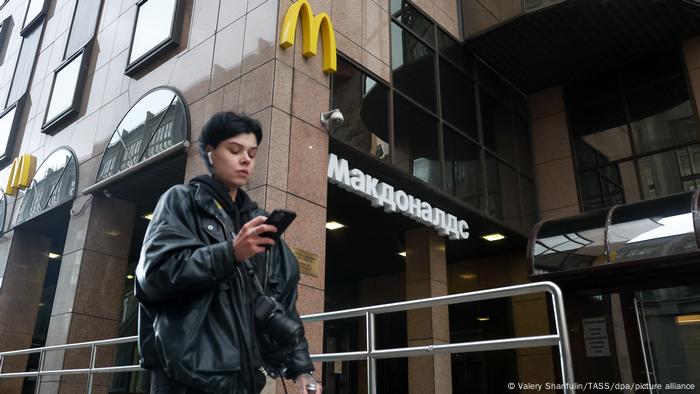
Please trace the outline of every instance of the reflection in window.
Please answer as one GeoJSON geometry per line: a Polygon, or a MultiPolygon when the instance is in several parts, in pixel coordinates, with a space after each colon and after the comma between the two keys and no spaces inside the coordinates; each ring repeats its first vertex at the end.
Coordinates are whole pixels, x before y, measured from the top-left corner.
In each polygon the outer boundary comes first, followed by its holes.
{"type": "Polygon", "coordinates": [[[9,16],[0,23],[0,67],[4,63],[4,59],[6,52],[6,48],[8,43],[11,30],[12,21],[11,16],[9,16]]]}
{"type": "Polygon", "coordinates": [[[12,148],[9,143],[13,140],[14,125],[17,106],[13,106],[0,115],[0,161],[8,159],[12,156],[12,148]]]}
{"type": "Polygon", "coordinates": [[[441,181],[441,175],[438,146],[437,121],[430,115],[399,95],[394,95],[394,120],[396,144],[395,150],[396,164],[401,170],[405,171],[437,188],[442,188],[441,181]]]}
{"type": "Polygon", "coordinates": [[[444,143],[447,191],[451,194],[470,205],[481,210],[485,208],[484,195],[483,174],[482,170],[480,150],[479,146],[472,142],[467,138],[457,132],[445,127],[444,130],[444,143]]]}
{"type": "Polygon", "coordinates": [[[32,71],[34,67],[34,62],[37,52],[43,28],[42,24],[23,39],[18,60],[16,65],[15,72],[9,94],[6,103],[6,107],[19,100],[26,93],[32,71]]]}
{"type": "Polygon", "coordinates": [[[105,151],[97,176],[97,183],[104,180],[187,139],[187,118],[185,106],[178,94],[168,88],[160,88],[146,95],[133,106],[118,125],[105,151]]]}
{"type": "Polygon", "coordinates": [[[642,183],[642,191],[645,199],[651,199],[684,191],[696,190],[700,184],[700,145],[696,145],[689,146],[644,157],[639,160],[639,166],[640,176],[642,183]]]}
{"type": "Polygon", "coordinates": [[[693,112],[680,55],[674,51],[638,63],[632,68],[609,74],[576,84],[566,89],[567,110],[572,137],[582,210],[605,208],[625,201],[632,202],[641,199],[651,199],[698,188],[697,180],[700,170],[694,157],[698,140],[698,122],[693,112]]]}
{"type": "Polygon", "coordinates": [[[462,70],[472,75],[473,71],[472,70],[473,65],[471,59],[462,45],[440,29],[437,29],[438,35],[437,34],[438,47],[440,54],[451,60],[454,64],[462,70]]]}
{"type": "Polygon", "coordinates": [[[518,185],[518,179],[516,171],[487,152],[486,157],[487,208],[489,216],[495,217],[514,228],[520,229],[522,224],[518,185]]]}
{"type": "Polygon", "coordinates": [[[338,65],[338,70],[333,77],[332,108],[339,108],[345,117],[345,121],[341,126],[333,127],[330,133],[333,137],[377,158],[386,162],[390,160],[388,111],[388,87],[376,81],[353,66],[343,58],[339,58],[338,65]]]}
{"type": "Polygon", "coordinates": [[[44,123],[44,128],[64,115],[77,110],[74,105],[75,101],[76,91],[83,66],[84,52],[83,52],[63,65],[55,72],[54,83],[51,93],[44,123]]]}
{"type": "Polygon", "coordinates": [[[42,17],[44,12],[45,0],[30,0],[27,11],[22,28],[23,30],[37,21],[42,17]]]}
{"type": "Polygon", "coordinates": [[[433,23],[414,7],[409,2],[401,0],[392,0],[391,7],[392,16],[417,35],[427,42],[429,46],[434,46],[435,36],[435,28],[433,23]]]}
{"type": "Polygon", "coordinates": [[[493,151],[500,157],[510,164],[514,166],[516,162],[515,155],[515,144],[511,111],[498,101],[482,90],[480,95],[484,145],[493,151]]]}
{"type": "Polygon", "coordinates": [[[605,264],[605,242],[604,229],[608,211],[596,211],[571,218],[544,222],[540,228],[532,249],[534,266],[533,274],[544,274],[580,268],[586,268],[605,264]]]}
{"type": "Polygon", "coordinates": [[[613,212],[609,229],[609,249],[610,261],[614,263],[632,260],[646,259],[659,256],[667,256],[695,251],[698,249],[692,214],[692,205],[693,193],[686,193],[658,200],[638,203],[619,207],[613,212]]]}
{"type": "Polygon", "coordinates": [[[67,46],[64,58],[68,58],[74,54],[83,47],[93,38],[96,28],[101,5],[103,1],[87,0],[78,0],[73,18],[67,46]]]}
{"type": "Polygon", "coordinates": [[[635,142],[635,147],[638,153],[642,153],[692,142],[698,142],[698,125],[692,110],[687,88],[683,77],[679,76],[670,80],[665,80],[630,92],[627,97],[631,119],[631,125],[635,142]]]}
{"type": "Polygon", "coordinates": [[[71,200],[75,195],[77,175],[77,164],[71,151],[67,149],[60,149],[49,156],[37,170],[30,186],[27,190],[24,196],[17,219],[17,223],[21,223],[67,201],[71,200]]]}
{"type": "Polygon", "coordinates": [[[153,55],[160,51],[177,44],[179,32],[180,22],[178,12],[179,4],[179,0],[148,0],[137,5],[138,9],[129,57],[127,69],[127,73],[135,72],[153,55]]]}
{"type": "Polygon", "coordinates": [[[441,59],[440,62],[440,87],[442,111],[443,118],[471,137],[478,141],[478,135],[476,109],[475,95],[473,82],[465,75],[449,64],[441,59]]]}
{"type": "Polygon", "coordinates": [[[392,61],[393,81],[395,87],[429,109],[434,111],[436,107],[434,51],[421,42],[410,33],[392,22],[391,26],[392,44],[391,57],[392,61]]]}

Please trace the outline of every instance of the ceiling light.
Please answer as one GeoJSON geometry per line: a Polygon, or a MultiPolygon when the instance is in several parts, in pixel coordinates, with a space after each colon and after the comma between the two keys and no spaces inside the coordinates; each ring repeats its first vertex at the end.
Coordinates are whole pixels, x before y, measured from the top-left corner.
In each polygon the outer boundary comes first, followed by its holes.
{"type": "Polygon", "coordinates": [[[477,317],[477,320],[481,322],[485,322],[490,320],[490,317],[477,317]]]}
{"type": "Polygon", "coordinates": [[[127,279],[131,280],[134,279],[134,275],[130,274],[128,276],[127,274],[127,279]]]}
{"type": "Polygon", "coordinates": [[[51,252],[47,254],[50,259],[57,259],[61,257],[61,255],[56,253],[51,252]]]}
{"type": "Polygon", "coordinates": [[[491,242],[502,240],[506,238],[505,236],[499,233],[493,233],[495,234],[490,234],[481,236],[481,238],[491,242]]]}
{"type": "Polygon", "coordinates": [[[346,226],[338,222],[332,221],[327,223],[326,224],[326,228],[329,230],[335,230],[340,229],[346,227],[346,226]]]}
{"type": "Polygon", "coordinates": [[[401,251],[403,252],[400,252],[397,254],[403,257],[406,257],[407,255],[405,251],[401,251]]]}
{"type": "Polygon", "coordinates": [[[150,221],[151,219],[152,221],[153,216],[153,212],[149,213],[148,213],[142,216],[145,219],[150,221]]]}
{"type": "Polygon", "coordinates": [[[700,323],[700,314],[693,314],[691,315],[680,315],[675,318],[677,324],[681,325],[692,324],[696,324],[700,323]]]}
{"type": "Polygon", "coordinates": [[[459,274],[458,276],[463,279],[469,280],[477,278],[476,277],[476,275],[471,273],[465,273],[463,274],[459,274]]]}

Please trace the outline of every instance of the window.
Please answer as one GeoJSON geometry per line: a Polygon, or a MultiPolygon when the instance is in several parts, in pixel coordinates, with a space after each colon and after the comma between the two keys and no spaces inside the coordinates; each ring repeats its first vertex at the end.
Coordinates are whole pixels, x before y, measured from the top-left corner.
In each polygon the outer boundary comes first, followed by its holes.
{"type": "Polygon", "coordinates": [[[525,97],[491,69],[475,59],[467,49],[406,0],[391,0],[391,21],[390,25],[392,81],[388,86],[343,58],[338,61],[338,70],[332,77],[332,107],[341,109],[346,118],[346,123],[330,131],[331,137],[429,184],[434,188],[452,196],[518,231],[528,232],[537,220],[536,196],[533,175],[528,113],[525,97]]]}
{"type": "Polygon", "coordinates": [[[182,0],[141,0],[137,5],[137,12],[127,67],[125,73],[130,76],[137,72],[158,55],[167,50],[178,45],[182,26],[182,0]]]}
{"type": "Polygon", "coordinates": [[[429,114],[400,96],[394,95],[394,116],[396,141],[395,146],[396,165],[402,170],[411,174],[417,178],[431,184],[437,188],[442,188],[438,141],[438,121],[429,114]]]}
{"type": "Polygon", "coordinates": [[[693,112],[680,54],[675,51],[636,64],[630,68],[611,73],[567,87],[565,93],[575,159],[581,209],[585,211],[610,207],[616,204],[660,197],[685,191],[695,190],[700,184],[695,178],[700,178],[700,158],[698,154],[698,121],[693,112]]]}
{"type": "Polygon", "coordinates": [[[480,146],[458,132],[446,127],[444,130],[444,149],[445,153],[446,181],[448,192],[470,205],[480,209],[485,209],[484,193],[483,172],[480,146]]]}
{"type": "Polygon", "coordinates": [[[16,102],[24,96],[27,90],[33,70],[38,49],[43,29],[43,25],[39,25],[26,35],[22,41],[21,47],[8,97],[5,106],[7,107],[16,102]]]}
{"type": "Polygon", "coordinates": [[[408,31],[400,27],[395,23],[391,23],[391,30],[392,52],[391,50],[393,84],[397,88],[433,112],[436,108],[435,79],[435,52],[408,31]]]}
{"type": "Polygon", "coordinates": [[[345,59],[339,58],[338,72],[334,73],[333,84],[332,107],[341,109],[346,121],[341,126],[332,128],[331,133],[333,137],[350,145],[385,162],[389,162],[391,153],[389,146],[389,88],[353,66],[345,59]]]}
{"type": "Polygon", "coordinates": [[[18,104],[15,104],[1,113],[0,114],[0,165],[4,166],[8,161],[12,159],[12,153],[16,131],[18,114],[22,111],[18,111],[18,104]]]}
{"type": "Polygon", "coordinates": [[[73,154],[69,149],[61,148],[50,155],[37,170],[30,186],[25,193],[19,212],[16,223],[20,224],[57,206],[74,198],[77,185],[77,162],[73,154]]]}
{"type": "Polygon", "coordinates": [[[157,88],[144,96],[129,110],[117,127],[106,149],[98,171],[96,183],[101,182],[139,163],[187,140],[188,136],[188,124],[186,108],[183,101],[177,93],[167,88],[157,88]]]}
{"type": "Polygon", "coordinates": [[[44,121],[43,130],[46,130],[66,117],[77,112],[79,105],[79,97],[82,90],[80,86],[84,80],[84,75],[86,67],[84,60],[86,51],[82,50],[65,62],[56,70],[52,89],[44,121]]]}
{"type": "Polygon", "coordinates": [[[101,7],[102,1],[86,0],[78,0],[74,13],[67,45],[64,55],[64,59],[70,57],[89,43],[94,36],[101,7]]]}
{"type": "Polygon", "coordinates": [[[91,43],[96,29],[98,17],[102,1],[84,0],[78,0],[74,12],[67,44],[64,54],[64,62],[54,71],[54,78],[47,109],[42,127],[42,132],[46,132],[64,121],[79,111],[88,64],[90,57],[91,43]]]}
{"type": "Polygon", "coordinates": [[[42,22],[44,15],[45,15],[47,2],[44,0],[30,0],[28,6],[24,21],[22,28],[21,35],[25,36],[28,31],[38,24],[42,22]]]}
{"type": "Polygon", "coordinates": [[[11,16],[5,19],[4,21],[0,22],[0,67],[4,63],[4,59],[8,44],[9,40],[9,36],[12,29],[12,20],[11,16]]]}

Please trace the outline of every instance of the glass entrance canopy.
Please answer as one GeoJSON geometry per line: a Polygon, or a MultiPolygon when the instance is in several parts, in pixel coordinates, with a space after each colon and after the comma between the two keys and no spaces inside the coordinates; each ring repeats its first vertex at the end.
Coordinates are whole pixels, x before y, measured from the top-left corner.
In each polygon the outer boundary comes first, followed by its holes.
{"type": "Polygon", "coordinates": [[[700,252],[699,244],[700,240],[698,210],[699,190],[641,202],[614,206],[610,209],[591,212],[571,217],[540,222],[533,230],[528,247],[528,255],[532,276],[579,270],[601,266],[612,266],[617,264],[696,254],[700,252]]]}

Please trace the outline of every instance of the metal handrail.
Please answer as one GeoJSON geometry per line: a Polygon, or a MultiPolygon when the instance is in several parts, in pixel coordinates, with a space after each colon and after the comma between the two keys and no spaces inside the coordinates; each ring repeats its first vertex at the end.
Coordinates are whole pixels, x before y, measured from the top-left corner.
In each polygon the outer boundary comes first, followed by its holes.
{"type": "MultiPolygon", "coordinates": [[[[517,349],[547,346],[558,346],[559,352],[563,391],[567,394],[575,394],[575,387],[572,362],[562,293],[559,287],[550,281],[533,283],[418,300],[407,301],[338,311],[301,316],[303,322],[314,322],[344,319],[356,317],[365,317],[367,350],[311,355],[312,360],[319,362],[361,360],[367,360],[367,382],[369,394],[376,394],[376,360],[380,359],[425,356],[441,353],[461,353],[517,349]],[[375,315],[379,314],[502,298],[539,293],[548,292],[552,299],[556,334],[502,339],[376,350],[375,345],[375,315]]],[[[94,367],[98,346],[103,346],[137,342],[137,336],[132,336],[105,340],[52,346],[4,352],[0,352],[0,379],[5,378],[36,377],[38,391],[41,377],[51,375],[88,374],[88,394],[92,393],[93,374],[138,371],[145,371],[138,365],[107,367],[94,367]],[[46,352],[82,348],[91,347],[90,368],[82,369],[43,370],[43,361],[46,352]],[[35,353],[40,352],[40,361],[38,372],[2,373],[3,360],[7,357],[35,353]]]]}

